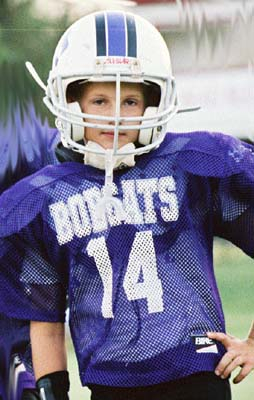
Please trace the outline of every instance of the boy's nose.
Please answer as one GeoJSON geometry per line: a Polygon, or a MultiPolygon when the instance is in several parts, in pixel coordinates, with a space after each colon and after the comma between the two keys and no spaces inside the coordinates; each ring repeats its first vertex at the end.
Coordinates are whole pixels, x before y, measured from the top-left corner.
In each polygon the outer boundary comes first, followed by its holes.
{"type": "MultiPolygon", "coordinates": [[[[115,118],[116,114],[116,104],[114,103],[112,103],[108,109],[108,113],[107,113],[109,117],[111,117],[115,118]]],[[[110,123],[109,124],[115,125],[115,121],[113,120],[108,122],[110,123]]],[[[120,110],[120,116],[122,116],[122,113],[120,108],[119,112],[120,110]]]]}

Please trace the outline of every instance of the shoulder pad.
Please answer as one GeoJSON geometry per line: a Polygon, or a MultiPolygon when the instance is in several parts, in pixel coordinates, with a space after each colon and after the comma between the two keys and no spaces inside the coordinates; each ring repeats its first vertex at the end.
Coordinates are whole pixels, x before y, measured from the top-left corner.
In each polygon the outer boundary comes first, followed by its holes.
{"type": "Polygon", "coordinates": [[[50,174],[50,169],[54,169],[58,166],[47,166],[36,173],[21,180],[3,193],[0,197],[0,237],[8,236],[12,234],[17,233],[24,227],[26,226],[40,213],[47,198],[47,190],[44,189],[57,179],[57,178],[50,174]]]}
{"type": "Polygon", "coordinates": [[[245,171],[249,168],[254,169],[254,147],[251,145],[231,136],[219,133],[209,132],[193,132],[180,134],[176,133],[170,133],[167,138],[166,145],[163,150],[164,154],[175,153],[177,158],[177,163],[185,170],[191,173],[202,176],[219,177],[225,177],[245,171]]]}
{"type": "Polygon", "coordinates": [[[55,186],[59,183],[61,185],[65,188],[65,181],[68,186],[68,179],[71,179],[72,184],[74,178],[78,185],[81,179],[96,179],[96,175],[82,164],[71,162],[66,162],[66,163],[54,165],[49,165],[37,172],[21,180],[6,191],[0,196],[0,238],[18,232],[34,220],[38,214],[42,213],[45,209],[45,205],[52,201],[55,186]],[[82,173],[82,178],[80,177],[82,173]]]}

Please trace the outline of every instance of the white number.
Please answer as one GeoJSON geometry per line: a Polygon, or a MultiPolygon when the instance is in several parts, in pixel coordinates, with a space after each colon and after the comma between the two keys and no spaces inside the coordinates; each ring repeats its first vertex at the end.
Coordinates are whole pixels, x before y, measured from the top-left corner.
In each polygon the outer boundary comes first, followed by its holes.
{"type": "Polygon", "coordinates": [[[147,298],[148,306],[148,312],[151,313],[163,311],[162,288],[161,280],[158,277],[154,245],[151,231],[145,231],[136,233],[132,248],[130,253],[128,265],[123,284],[128,300],[134,300],[147,298]],[[139,280],[142,273],[143,279],[141,283],[139,280]]]}
{"type": "Polygon", "coordinates": [[[112,302],[113,282],[113,276],[111,263],[106,245],[105,238],[101,236],[100,238],[91,240],[88,245],[87,250],[89,256],[94,258],[96,266],[98,270],[102,280],[104,290],[102,304],[102,314],[104,318],[113,318],[112,302]]]}
{"type": "MultiPolygon", "coordinates": [[[[158,276],[155,251],[152,234],[151,230],[136,233],[130,254],[126,272],[123,283],[124,290],[129,301],[141,299],[147,299],[148,313],[163,312],[163,294],[162,283],[158,276]]],[[[97,268],[101,277],[103,285],[102,315],[106,318],[113,318],[112,294],[113,290],[113,271],[104,236],[97,239],[93,239],[89,242],[87,250],[89,256],[93,257],[97,268]]]]}

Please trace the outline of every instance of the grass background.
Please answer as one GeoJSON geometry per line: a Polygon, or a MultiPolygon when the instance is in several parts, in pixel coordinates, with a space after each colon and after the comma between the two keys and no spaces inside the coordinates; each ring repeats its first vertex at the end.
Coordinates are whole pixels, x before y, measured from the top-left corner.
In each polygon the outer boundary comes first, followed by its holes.
{"type": "MultiPolygon", "coordinates": [[[[219,288],[226,317],[227,332],[244,339],[247,334],[252,321],[254,321],[254,261],[248,257],[240,250],[228,243],[220,240],[216,240],[214,253],[215,269],[219,288]]],[[[70,400],[90,400],[90,395],[89,389],[81,387],[78,374],[77,365],[71,342],[68,340],[68,353],[69,369],[71,377],[71,385],[70,400]]],[[[237,385],[232,384],[232,396],[233,400],[250,400],[254,394],[254,375],[253,371],[243,382],[237,385]]],[[[232,373],[232,378],[237,374],[232,373]]]]}

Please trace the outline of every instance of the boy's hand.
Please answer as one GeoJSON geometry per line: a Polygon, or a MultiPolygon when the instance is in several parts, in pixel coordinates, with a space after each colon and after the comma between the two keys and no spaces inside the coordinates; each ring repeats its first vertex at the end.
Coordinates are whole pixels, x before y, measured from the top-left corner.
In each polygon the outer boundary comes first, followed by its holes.
{"type": "Polygon", "coordinates": [[[233,380],[234,383],[238,383],[242,381],[251,371],[254,367],[254,331],[253,326],[247,339],[241,340],[231,335],[223,333],[217,332],[208,332],[207,335],[209,338],[214,339],[218,341],[223,344],[227,351],[220,361],[215,370],[215,374],[219,376],[223,379],[228,378],[231,373],[238,367],[241,367],[241,370],[233,380]]]}

